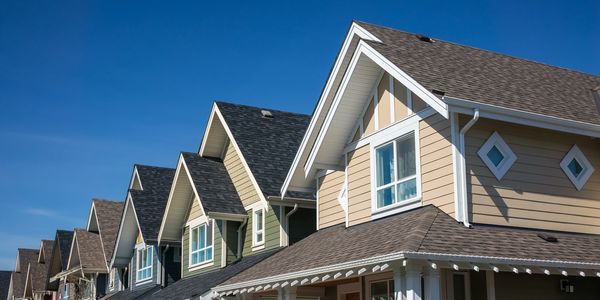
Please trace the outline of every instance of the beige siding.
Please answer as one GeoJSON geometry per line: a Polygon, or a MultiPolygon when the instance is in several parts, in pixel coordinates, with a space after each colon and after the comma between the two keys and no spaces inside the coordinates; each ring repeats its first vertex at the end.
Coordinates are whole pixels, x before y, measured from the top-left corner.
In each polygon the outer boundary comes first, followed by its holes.
{"type": "Polygon", "coordinates": [[[375,131],[375,122],[374,113],[375,111],[374,102],[372,98],[370,98],[368,106],[364,114],[362,122],[363,122],[363,127],[364,135],[368,135],[375,131]]]}
{"type": "Polygon", "coordinates": [[[191,205],[186,222],[189,222],[202,216],[203,214],[200,206],[199,201],[195,196],[194,198],[191,202],[191,205]]]}
{"type": "Polygon", "coordinates": [[[345,179],[345,173],[342,171],[336,171],[319,178],[318,202],[319,206],[318,208],[319,212],[319,228],[324,228],[345,222],[345,213],[338,200],[338,197],[345,179]]]}
{"type": "Polygon", "coordinates": [[[350,226],[369,221],[371,217],[371,183],[370,179],[371,175],[370,170],[370,151],[369,145],[367,145],[348,153],[348,160],[348,223],[350,226]]]}
{"type": "Polygon", "coordinates": [[[407,88],[398,81],[394,79],[394,107],[395,121],[401,120],[408,116],[407,92],[407,88]]]}
{"type": "Polygon", "coordinates": [[[250,176],[244,167],[239,155],[231,142],[229,142],[223,159],[226,168],[228,172],[244,206],[248,206],[260,200],[258,193],[250,178],[250,176]]]}
{"type": "Polygon", "coordinates": [[[378,128],[384,128],[392,123],[391,116],[391,97],[389,89],[389,76],[386,72],[382,77],[381,81],[379,82],[377,94],[378,104],[377,111],[378,109],[378,128]]]}
{"type": "Polygon", "coordinates": [[[474,222],[565,231],[600,234],[600,171],[600,142],[586,137],[487,120],[481,120],[467,133],[467,169],[469,173],[469,193],[472,206],[472,218],[474,222]],[[497,131],[517,156],[517,160],[500,182],[495,178],[477,155],[477,151],[493,132],[497,131]],[[559,163],[574,144],[577,144],[596,170],[581,191],[577,190],[569,180],[560,167],[559,163]]]}
{"type": "Polygon", "coordinates": [[[423,205],[433,204],[452,216],[454,215],[454,190],[453,167],[452,146],[451,141],[450,122],[438,114],[432,116],[420,121],[419,127],[421,170],[421,180],[422,199],[423,205]]]}

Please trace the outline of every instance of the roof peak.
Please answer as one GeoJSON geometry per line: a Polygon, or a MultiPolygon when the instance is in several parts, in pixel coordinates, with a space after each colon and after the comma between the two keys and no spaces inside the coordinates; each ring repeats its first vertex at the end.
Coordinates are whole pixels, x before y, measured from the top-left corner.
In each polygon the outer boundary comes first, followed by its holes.
{"type": "Polygon", "coordinates": [[[266,110],[272,112],[302,116],[311,117],[310,115],[302,113],[294,112],[287,111],[279,109],[275,109],[266,107],[260,107],[251,105],[235,103],[225,101],[217,100],[216,99],[215,104],[220,105],[227,105],[239,107],[243,107],[252,109],[261,110],[266,110]]]}

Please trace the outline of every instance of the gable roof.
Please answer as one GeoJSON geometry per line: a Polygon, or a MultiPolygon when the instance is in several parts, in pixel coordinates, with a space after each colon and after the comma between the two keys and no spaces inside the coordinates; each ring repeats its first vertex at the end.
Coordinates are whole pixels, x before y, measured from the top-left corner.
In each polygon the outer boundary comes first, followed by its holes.
{"type": "Polygon", "coordinates": [[[169,168],[136,164],[134,169],[136,169],[142,185],[142,189],[145,191],[166,192],[168,193],[171,187],[173,178],[175,173],[175,169],[169,168]]]}
{"type": "Polygon", "coordinates": [[[594,124],[600,124],[600,113],[593,97],[592,90],[600,88],[600,76],[593,75],[475,48],[435,39],[433,43],[421,41],[415,34],[362,22],[356,22],[379,39],[381,43],[373,41],[365,41],[372,47],[430,91],[435,90],[444,92],[446,97],[458,98],[496,106],[594,124]]]}
{"type": "Polygon", "coordinates": [[[112,256],[119,228],[120,221],[123,209],[123,202],[110,201],[108,200],[93,199],[93,207],[95,211],[99,228],[99,232],[104,252],[106,263],[109,263],[112,256]]]}
{"type": "Polygon", "coordinates": [[[36,262],[39,254],[39,250],[35,249],[30,249],[21,248],[17,249],[18,257],[19,272],[13,272],[13,294],[16,297],[21,297],[25,290],[25,283],[29,265],[32,262],[36,262]]]}
{"type": "Polygon", "coordinates": [[[11,276],[12,272],[10,271],[0,271],[0,299],[7,299],[9,287],[10,285],[11,276]]]}
{"type": "Polygon", "coordinates": [[[56,233],[55,243],[55,247],[59,247],[59,251],[61,263],[61,270],[63,271],[67,269],[68,262],[70,250],[72,242],[73,236],[74,231],[62,230],[57,230],[56,233]]]}
{"type": "Polygon", "coordinates": [[[600,235],[589,235],[565,233],[551,233],[559,239],[557,243],[548,242],[538,236],[542,231],[493,226],[476,225],[472,228],[464,227],[435,206],[427,205],[407,212],[346,228],[343,224],[323,229],[272,256],[225,282],[223,286],[243,283],[270,278],[277,278],[277,281],[287,280],[288,274],[304,274],[299,276],[314,276],[311,272],[316,272],[330,266],[344,266],[354,262],[368,260],[375,264],[375,258],[381,258],[382,262],[420,255],[427,257],[451,257],[457,260],[463,257],[473,264],[485,259],[495,259],[507,261],[531,261],[566,264],[593,269],[600,267],[600,235]]]}
{"type": "Polygon", "coordinates": [[[78,250],[77,252],[70,255],[69,268],[72,269],[79,267],[85,272],[89,271],[92,272],[97,272],[102,271],[107,272],[107,266],[102,247],[101,239],[99,234],[80,229],[75,229],[73,239],[73,250],[78,250]],[[73,255],[78,255],[79,263],[75,265],[72,264],[74,258],[73,255]]]}
{"type": "Polygon", "coordinates": [[[194,153],[182,152],[183,161],[190,175],[201,202],[203,210],[206,214],[213,213],[221,213],[242,215],[246,215],[246,212],[232,181],[222,161],[216,158],[206,158],[194,153]]]}
{"type": "Polygon", "coordinates": [[[153,295],[153,299],[185,299],[194,298],[204,294],[214,287],[245,270],[255,265],[280,250],[279,249],[275,249],[244,257],[221,269],[183,278],[172,284],[164,288],[160,291],[153,295]]]}
{"type": "MultiPolygon", "coordinates": [[[[310,121],[310,115],[287,112],[276,110],[222,102],[215,102],[216,105],[221,113],[254,177],[265,196],[280,196],[281,187],[305,132],[310,121]],[[273,118],[266,118],[262,116],[261,110],[266,110],[272,113],[273,118]]],[[[297,193],[288,196],[307,199],[315,199],[310,193],[297,193]]]]}
{"type": "Polygon", "coordinates": [[[41,245],[40,253],[39,254],[39,258],[42,258],[42,255],[44,260],[39,262],[44,263],[50,260],[51,258],[54,246],[54,240],[42,240],[41,245]]]}
{"type": "Polygon", "coordinates": [[[46,291],[46,283],[48,279],[48,269],[46,265],[42,263],[36,261],[30,263],[26,276],[26,280],[25,287],[26,291],[24,292],[25,296],[32,296],[32,292],[46,291]]]}

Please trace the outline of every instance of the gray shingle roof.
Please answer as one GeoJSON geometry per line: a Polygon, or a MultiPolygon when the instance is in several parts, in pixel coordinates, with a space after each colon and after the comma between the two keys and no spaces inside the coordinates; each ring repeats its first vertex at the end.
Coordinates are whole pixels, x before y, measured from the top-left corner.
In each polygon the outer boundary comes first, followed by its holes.
{"type": "MultiPolygon", "coordinates": [[[[264,108],[260,108],[222,102],[215,102],[232,133],[241,152],[263,193],[267,196],[279,196],[281,188],[310,121],[311,116],[307,115],[264,108]],[[263,118],[260,110],[269,110],[274,118],[263,118]]],[[[311,194],[290,192],[287,196],[308,199],[315,199],[311,194]]]]}
{"type": "Polygon", "coordinates": [[[54,240],[42,240],[42,246],[44,251],[43,255],[45,260],[43,261],[45,262],[49,261],[51,258],[53,250],[54,244],[54,240]]]}
{"type": "Polygon", "coordinates": [[[600,88],[600,77],[492,52],[435,39],[433,43],[420,41],[414,34],[361,22],[356,22],[378,38],[384,43],[366,42],[430,91],[434,89],[445,92],[446,96],[460,98],[497,106],[595,124],[600,124],[600,115],[593,98],[592,89],[600,88]]]}
{"type": "MultiPolygon", "coordinates": [[[[76,242],[79,249],[79,256],[80,266],[84,269],[103,270],[107,270],[107,265],[105,260],[101,242],[100,235],[96,233],[91,232],[81,229],[75,229],[74,239],[76,242]]],[[[72,268],[78,266],[71,266],[72,268]]]]}
{"type": "Polygon", "coordinates": [[[181,279],[173,284],[168,286],[152,296],[153,299],[186,299],[202,295],[207,292],[212,288],[220,284],[235,275],[255,265],[273,254],[279,250],[276,249],[245,257],[221,269],[181,279]]]}
{"type": "Polygon", "coordinates": [[[136,288],[135,290],[128,289],[128,290],[121,291],[103,298],[103,299],[120,300],[124,300],[147,299],[151,299],[151,296],[161,288],[157,285],[148,285],[150,286],[140,288],[136,288]]]}
{"type": "Polygon", "coordinates": [[[0,299],[7,299],[9,287],[10,285],[11,271],[0,271],[0,299]]]}
{"type": "Polygon", "coordinates": [[[39,249],[30,249],[18,248],[18,255],[20,272],[14,272],[13,287],[13,295],[19,297],[24,294],[26,277],[29,265],[32,262],[36,262],[38,258],[39,253],[39,249]]]}
{"type": "Polygon", "coordinates": [[[541,231],[477,225],[470,230],[434,206],[429,205],[420,208],[377,220],[347,228],[343,225],[333,226],[319,231],[268,258],[227,281],[223,284],[230,284],[279,275],[389,254],[413,252],[447,254],[502,257],[513,259],[537,259],[570,262],[579,262],[600,263],[600,236],[562,233],[552,233],[560,241],[556,243],[548,242],[537,236],[541,231]]]}
{"type": "Polygon", "coordinates": [[[168,199],[169,194],[175,173],[175,169],[149,166],[136,165],[144,191],[134,190],[129,190],[137,216],[140,229],[146,242],[156,241],[168,199]]]}
{"type": "Polygon", "coordinates": [[[212,158],[206,158],[194,153],[182,152],[183,159],[189,171],[203,207],[206,213],[212,212],[238,214],[246,215],[246,212],[230,177],[223,163],[220,159],[212,158]]]}
{"type": "Polygon", "coordinates": [[[60,251],[61,267],[62,272],[67,269],[67,265],[73,236],[73,231],[61,230],[56,230],[56,236],[55,240],[58,244],[58,245],[60,251]]]}
{"type": "Polygon", "coordinates": [[[119,202],[95,199],[93,201],[96,212],[100,234],[102,239],[102,243],[104,247],[105,258],[107,262],[110,262],[115,245],[120,223],[121,216],[123,211],[123,202],[119,202]]]}
{"type": "Polygon", "coordinates": [[[46,264],[41,264],[37,262],[31,262],[30,265],[29,274],[32,285],[32,291],[46,291],[46,283],[48,279],[48,268],[46,264]]]}

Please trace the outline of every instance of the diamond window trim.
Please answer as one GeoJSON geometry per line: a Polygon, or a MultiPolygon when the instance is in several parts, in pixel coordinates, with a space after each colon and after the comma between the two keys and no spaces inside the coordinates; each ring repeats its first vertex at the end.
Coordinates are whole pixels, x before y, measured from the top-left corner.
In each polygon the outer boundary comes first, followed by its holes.
{"type": "Polygon", "coordinates": [[[508,171],[516,161],[517,157],[505,141],[501,137],[498,132],[494,132],[486,141],[481,147],[478,152],[479,156],[488,168],[498,180],[501,180],[508,171]],[[496,164],[490,159],[489,154],[494,148],[504,157],[496,164]]]}
{"type": "Polygon", "coordinates": [[[577,145],[573,145],[573,146],[566,155],[565,155],[560,164],[561,167],[564,172],[577,189],[577,190],[581,190],[591,176],[594,171],[594,169],[592,165],[582,152],[577,145]],[[577,162],[582,169],[578,175],[574,174],[569,167],[574,160],[577,162]]]}

